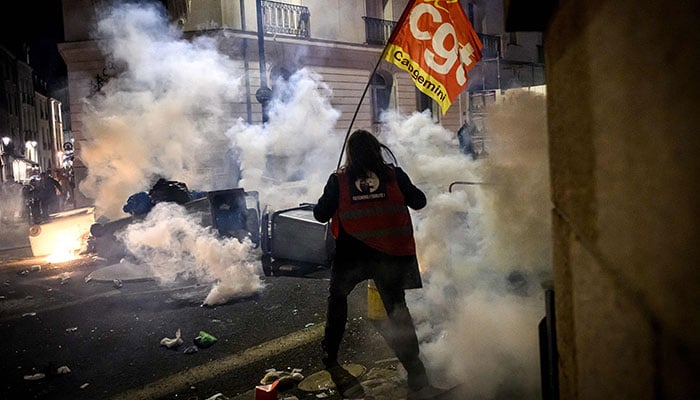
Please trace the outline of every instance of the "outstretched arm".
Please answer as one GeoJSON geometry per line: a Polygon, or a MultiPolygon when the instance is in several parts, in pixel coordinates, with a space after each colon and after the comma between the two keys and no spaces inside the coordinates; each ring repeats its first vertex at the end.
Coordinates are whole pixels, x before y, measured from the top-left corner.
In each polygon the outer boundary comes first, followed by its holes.
{"type": "Polygon", "coordinates": [[[404,196],[406,206],[416,210],[422,209],[427,203],[426,197],[424,193],[412,183],[408,175],[400,168],[396,168],[396,176],[398,185],[404,196]]]}

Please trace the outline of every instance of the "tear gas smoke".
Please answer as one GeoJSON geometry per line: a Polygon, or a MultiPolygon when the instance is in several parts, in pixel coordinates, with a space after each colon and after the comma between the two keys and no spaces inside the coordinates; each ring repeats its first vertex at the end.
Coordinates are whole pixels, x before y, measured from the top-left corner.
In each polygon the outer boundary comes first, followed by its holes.
{"type": "Polygon", "coordinates": [[[79,190],[94,201],[97,213],[111,219],[125,216],[120,209],[129,195],[150,188],[158,176],[181,181],[200,190],[212,190],[210,166],[220,164],[219,153],[211,150],[225,147],[226,139],[223,133],[232,122],[225,105],[240,96],[240,75],[238,66],[227,57],[217,52],[215,39],[201,37],[190,42],[181,38],[178,30],[168,25],[161,9],[150,6],[139,6],[131,4],[109,10],[98,24],[96,33],[107,60],[119,74],[110,78],[100,91],[85,100],[84,129],[85,142],[81,149],[81,159],[88,168],[88,176],[80,184],[79,190]]]}
{"type": "MultiPolygon", "coordinates": [[[[315,201],[316,195],[309,196],[307,190],[322,187],[342,140],[338,135],[331,135],[339,114],[329,103],[330,91],[317,75],[307,70],[298,71],[286,81],[275,81],[276,91],[269,108],[270,122],[264,126],[245,124],[241,118],[236,119],[230,109],[231,103],[243,95],[239,82],[242,66],[216,51],[216,39],[199,37],[191,42],[183,39],[179,31],[167,25],[162,9],[152,6],[127,5],[105,10],[96,32],[105,55],[119,70],[97,94],[85,99],[85,141],[81,150],[81,158],[88,167],[88,175],[79,188],[85,195],[94,199],[97,214],[108,219],[126,217],[121,208],[131,194],[148,190],[158,176],[184,182],[192,189],[205,191],[242,187],[264,193],[264,202],[273,210],[315,201]],[[229,164],[231,155],[240,157],[243,179],[222,180],[218,170],[229,164]]],[[[146,227],[136,223],[122,239],[131,253],[158,269],[161,282],[171,282],[173,277],[184,274],[181,266],[167,260],[161,248],[147,241],[148,236],[136,234],[133,230],[146,227]]],[[[238,294],[235,287],[219,283],[215,288],[219,299],[233,298],[238,294]]],[[[178,229],[177,222],[160,212],[162,229],[178,229]]],[[[177,240],[184,240],[184,235],[173,235],[171,246],[196,251],[177,240]]],[[[214,274],[215,279],[222,282],[221,274],[214,274]]],[[[233,266],[236,260],[226,259],[233,266]]]]}
{"type": "MultiPolygon", "coordinates": [[[[468,381],[469,398],[537,397],[539,382],[537,324],[545,312],[540,281],[549,279],[550,261],[548,177],[544,96],[521,92],[490,108],[487,123],[490,157],[473,161],[459,151],[455,134],[434,123],[429,115],[386,113],[380,139],[394,151],[400,165],[429,198],[426,209],[413,213],[424,289],[408,292],[408,303],[417,325],[423,357],[437,382],[468,381]],[[450,193],[449,186],[454,181],[472,181],[486,184],[462,186],[450,193]]],[[[111,13],[99,25],[106,53],[124,69],[103,88],[102,93],[87,100],[85,143],[82,150],[90,175],[81,187],[107,215],[115,215],[129,194],[148,189],[154,172],[187,183],[191,189],[206,190],[213,186],[211,163],[220,164],[224,153],[239,155],[241,166],[240,188],[259,191],[262,202],[275,210],[317,200],[338,158],[344,133],[336,124],[339,114],[330,104],[332,93],[315,72],[303,68],[286,81],[277,81],[276,97],[271,104],[269,124],[253,126],[231,118],[225,105],[239,94],[240,65],[215,51],[214,39],[184,40],[164,23],[157,10],[123,7],[111,13]]],[[[122,238],[134,254],[157,269],[162,283],[188,277],[219,283],[206,301],[213,305],[260,288],[256,274],[262,273],[251,246],[213,236],[178,207],[158,204],[141,224],[132,224],[122,238]]]]}
{"type": "Polygon", "coordinates": [[[199,282],[212,283],[213,287],[203,304],[214,305],[226,302],[236,297],[251,295],[263,287],[258,271],[259,261],[252,250],[254,245],[248,239],[241,242],[233,238],[219,238],[212,228],[203,226],[195,215],[190,214],[181,206],[174,203],[165,202],[156,204],[143,220],[129,225],[124,231],[118,233],[118,239],[130,244],[129,249],[137,259],[147,259],[158,282],[166,286],[193,279],[199,282]]]}
{"type": "Polygon", "coordinates": [[[263,126],[245,124],[241,121],[226,132],[232,145],[240,149],[242,174],[240,187],[264,189],[265,203],[276,209],[292,207],[304,202],[315,202],[318,197],[317,191],[324,186],[330,172],[335,168],[334,161],[342,144],[342,137],[334,133],[335,125],[340,113],[330,105],[331,90],[321,80],[320,76],[307,69],[301,69],[293,74],[288,81],[278,80],[275,85],[277,91],[270,104],[269,113],[269,122],[263,126]]]}
{"type": "MultiPolygon", "coordinates": [[[[12,237],[17,236],[11,232],[20,228],[6,222],[23,217],[22,211],[24,206],[24,200],[22,194],[22,184],[14,182],[6,182],[0,184],[0,237],[12,237]]],[[[22,228],[24,234],[26,234],[22,228]]]]}
{"type": "Polygon", "coordinates": [[[428,198],[428,207],[414,214],[418,252],[425,288],[409,292],[408,297],[419,335],[423,356],[431,371],[442,371],[439,377],[447,383],[469,381],[467,398],[539,398],[539,362],[537,326],[544,313],[542,282],[550,279],[551,262],[549,180],[547,152],[545,96],[513,89],[498,103],[488,108],[486,123],[489,157],[474,162],[455,152],[453,134],[432,123],[428,114],[417,114],[407,117],[392,113],[385,116],[388,130],[381,135],[400,161],[416,160],[403,166],[418,186],[424,189],[428,198]],[[478,185],[455,186],[453,193],[448,190],[450,183],[457,181],[482,182],[478,185]]]}

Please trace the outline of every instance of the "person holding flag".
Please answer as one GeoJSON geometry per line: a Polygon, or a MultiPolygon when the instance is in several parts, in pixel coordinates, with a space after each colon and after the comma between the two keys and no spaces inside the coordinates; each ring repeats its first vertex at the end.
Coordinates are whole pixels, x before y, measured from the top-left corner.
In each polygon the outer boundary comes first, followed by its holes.
{"type": "MultiPolygon", "coordinates": [[[[350,135],[351,128],[370,82],[368,81],[346,134],[337,170],[331,174],[313,210],[314,218],[320,222],[329,222],[336,242],[336,252],[332,262],[325,332],[321,345],[324,352],[323,363],[333,378],[333,371],[340,369],[337,357],[347,321],[347,296],[362,281],[373,278],[387,313],[390,328],[384,337],[406,370],[410,399],[426,399],[443,392],[430,384],[420,353],[415,327],[405,300],[405,290],[422,287],[414,240],[412,223],[408,207],[418,210],[426,205],[426,198],[401,168],[384,162],[384,152],[397,162],[391,151],[367,130],[356,130],[350,135]],[[347,164],[340,168],[344,152],[347,164]]],[[[469,70],[481,59],[482,44],[457,0],[410,0],[402,14],[371,76],[383,58],[408,72],[418,89],[435,100],[444,114],[458,95],[467,87],[469,70]]]]}
{"type": "Polygon", "coordinates": [[[426,195],[413,184],[408,176],[400,167],[385,163],[383,154],[387,154],[396,162],[391,150],[367,130],[356,130],[349,136],[346,154],[346,165],[330,175],[323,192],[313,209],[314,218],[322,223],[330,220],[331,230],[336,241],[336,252],[332,263],[324,338],[321,344],[324,353],[323,362],[332,377],[339,367],[337,357],[347,321],[348,307],[348,295],[362,281],[373,279],[381,297],[389,322],[387,332],[381,332],[408,373],[409,398],[425,398],[440,391],[430,385],[424,365],[419,356],[419,346],[414,325],[405,300],[405,289],[422,287],[411,218],[407,207],[418,210],[426,205],[426,195]]]}

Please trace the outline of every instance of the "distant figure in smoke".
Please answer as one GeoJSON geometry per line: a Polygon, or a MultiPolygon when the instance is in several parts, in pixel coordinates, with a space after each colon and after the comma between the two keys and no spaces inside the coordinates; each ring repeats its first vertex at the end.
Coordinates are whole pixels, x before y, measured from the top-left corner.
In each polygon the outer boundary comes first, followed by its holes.
{"type": "Polygon", "coordinates": [[[422,283],[418,265],[411,217],[407,206],[417,210],[426,206],[426,198],[423,192],[413,184],[407,174],[401,168],[384,162],[383,152],[387,153],[396,162],[394,154],[371,133],[365,130],[355,130],[347,140],[346,165],[330,175],[323,192],[313,210],[315,219],[321,222],[331,221],[331,230],[336,240],[336,253],[332,264],[325,332],[322,347],[324,354],[323,363],[329,371],[338,366],[337,357],[347,321],[348,306],[347,297],[357,284],[368,279],[374,280],[387,313],[390,326],[385,338],[408,373],[408,384],[413,398],[421,398],[424,393],[436,390],[429,384],[424,365],[419,356],[419,346],[414,325],[405,300],[405,289],[422,288],[422,283]]]}
{"type": "Polygon", "coordinates": [[[457,135],[459,142],[460,149],[463,153],[471,156],[475,161],[478,156],[473,146],[472,137],[477,134],[477,129],[475,124],[471,122],[465,122],[462,126],[458,131],[457,135]]]}
{"type": "Polygon", "coordinates": [[[22,197],[24,204],[21,215],[22,219],[32,224],[39,223],[41,220],[41,211],[38,193],[39,182],[36,178],[32,177],[29,182],[23,185],[22,190],[22,197]]]}
{"type": "Polygon", "coordinates": [[[47,172],[45,171],[41,173],[38,188],[38,194],[41,210],[41,219],[43,220],[48,219],[49,215],[58,211],[59,196],[62,194],[62,190],[61,185],[47,172]]]}
{"type": "Polygon", "coordinates": [[[55,179],[61,187],[61,193],[59,197],[59,210],[63,211],[68,209],[68,201],[73,202],[72,194],[72,190],[69,179],[63,170],[57,168],[54,171],[55,179]]]}

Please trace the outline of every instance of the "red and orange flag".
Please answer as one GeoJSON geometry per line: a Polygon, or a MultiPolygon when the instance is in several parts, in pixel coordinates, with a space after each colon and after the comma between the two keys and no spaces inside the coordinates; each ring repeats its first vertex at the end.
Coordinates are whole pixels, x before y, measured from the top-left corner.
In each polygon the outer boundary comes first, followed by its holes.
{"type": "Polygon", "coordinates": [[[466,88],[468,81],[468,72],[482,58],[481,51],[483,46],[462,8],[457,0],[411,0],[404,11],[391,36],[384,53],[384,59],[407,71],[419,90],[432,98],[439,104],[444,115],[456,97],[466,88]]]}

